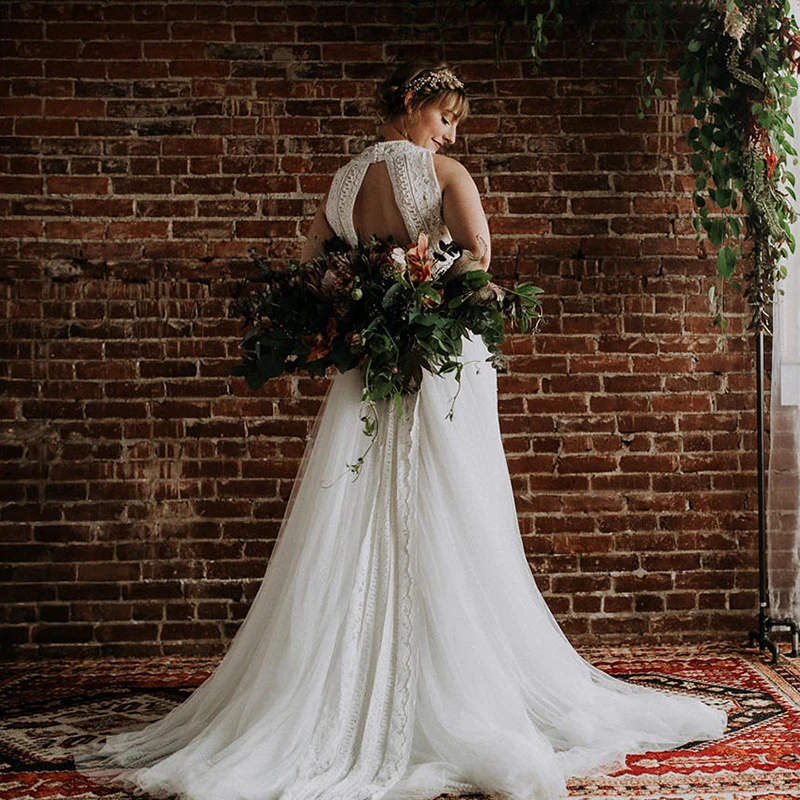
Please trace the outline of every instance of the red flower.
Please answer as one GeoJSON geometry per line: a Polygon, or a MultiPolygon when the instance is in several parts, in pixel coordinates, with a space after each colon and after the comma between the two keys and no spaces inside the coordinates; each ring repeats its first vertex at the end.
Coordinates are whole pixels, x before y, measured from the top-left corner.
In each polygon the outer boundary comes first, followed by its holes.
{"type": "Polygon", "coordinates": [[[783,40],[784,50],[784,54],[786,58],[790,63],[790,71],[796,73],[800,72],[800,37],[792,31],[792,26],[789,18],[783,17],[780,28],[778,31],[778,37],[783,40]]]}
{"type": "Polygon", "coordinates": [[[773,178],[775,167],[777,166],[778,160],[777,156],[769,144],[767,144],[764,149],[764,156],[767,167],[768,176],[773,178]]]}
{"type": "Polygon", "coordinates": [[[759,126],[755,118],[751,117],[746,127],[747,137],[749,139],[750,145],[756,152],[760,150],[766,164],[768,176],[773,177],[774,171],[778,163],[778,158],[771,145],[769,139],[769,132],[765,129],[759,126]]]}

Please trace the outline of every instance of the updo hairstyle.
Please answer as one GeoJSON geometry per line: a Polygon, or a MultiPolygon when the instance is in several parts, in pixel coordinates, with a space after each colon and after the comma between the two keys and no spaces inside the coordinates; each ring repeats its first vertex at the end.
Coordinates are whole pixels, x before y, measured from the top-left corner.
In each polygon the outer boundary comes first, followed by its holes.
{"type": "Polygon", "coordinates": [[[409,103],[409,111],[416,111],[433,104],[441,104],[452,109],[456,117],[456,122],[463,120],[468,114],[468,101],[463,84],[457,71],[443,62],[435,62],[415,60],[398,66],[390,78],[379,85],[377,92],[377,112],[382,121],[389,121],[405,114],[404,97],[409,89],[413,90],[414,94],[409,103]]]}

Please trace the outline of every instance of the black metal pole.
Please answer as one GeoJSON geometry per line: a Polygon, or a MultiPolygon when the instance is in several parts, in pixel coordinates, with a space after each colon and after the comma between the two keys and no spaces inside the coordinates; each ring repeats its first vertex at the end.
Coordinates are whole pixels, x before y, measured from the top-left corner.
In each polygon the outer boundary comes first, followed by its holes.
{"type": "Polygon", "coordinates": [[[767,584],[767,553],[765,485],[764,409],[764,335],[763,326],[759,326],[756,335],[756,416],[757,438],[757,476],[759,575],[759,609],[758,638],[761,649],[769,649],[772,654],[774,663],[778,658],[778,647],[769,637],[770,623],[768,612],[769,606],[767,584]]]}

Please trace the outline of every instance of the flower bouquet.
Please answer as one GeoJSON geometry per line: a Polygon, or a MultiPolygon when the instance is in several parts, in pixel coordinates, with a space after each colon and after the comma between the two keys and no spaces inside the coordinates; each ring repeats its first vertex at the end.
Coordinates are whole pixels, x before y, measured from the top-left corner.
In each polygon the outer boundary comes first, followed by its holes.
{"type": "Polygon", "coordinates": [[[435,251],[423,232],[409,248],[400,247],[390,239],[374,238],[351,247],[338,237],[325,242],[318,257],[307,263],[291,263],[285,268],[274,268],[252,248],[250,252],[261,275],[260,289],[242,294],[229,307],[229,317],[242,317],[247,328],[242,342],[243,358],[231,373],[245,378],[250,389],[257,390],[272,377],[299,372],[322,377],[331,366],[343,372],[359,367],[364,381],[363,400],[369,404],[390,397],[401,413],[401,395],[419,390],[425,370],[435,374],[454,373],[459,382],[463,365],[461,355],[464,336],[482,335],[494,365],[503,363],[499,345],[503,344],[507,319],[524,332],[535,330],[541,315],[540,289],[526,282],[504,291],[490,282],[491,275],[483,270],[465,271],[453,277],[445,270],[463,255],[455,244],[442,242],[435,251]]]}

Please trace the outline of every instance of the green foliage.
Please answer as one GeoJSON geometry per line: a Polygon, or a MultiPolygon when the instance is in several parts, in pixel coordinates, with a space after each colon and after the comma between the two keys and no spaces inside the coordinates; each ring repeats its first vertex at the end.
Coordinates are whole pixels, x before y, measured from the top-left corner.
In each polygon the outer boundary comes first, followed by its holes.
{"type": "Polygon", "coordinates": [[[787,194],[794,200],[794,177],[789,169],[790,158],[796,155],[791,143],[790,103],[797,90],[794,57],[797,31],[788,0],[757,5],[740,0],[727,0],[724,6],[710,0],[696,3],[696,21],[686,38],[685,56],[678,75],[684,87],[680,96],[680,107],[691,110],[696,123],[686,136],[693,151],[690,164],[697,174],[694,198],[696,213],[693,223],[699,239],[704,236],[719,250],[716,263],[719,276],[730,281],[740,272],[745,294],[753,310],[752,326],[764,330],[766,326],[765,306],[771,301],[775,283],[781,276],[780,263],[794,247],[789,227],[794,215],[787,194]]]}
{"type": "MultiPolygon", "coordinates": [[[[679,77],[682,84],[679,107],[691,112],[696,123],[686,135],[693,152],[689,162],[696,174],[693,224],[698,236],[720,249],[716,261],[718,275],[743,292],[753,309],[753,326],[765,328],[764,306],[771,300],[774,284],[785,270],[781,263],[794,248],[789,226],[795,216],[788,198],[795,199],[795,177],[788,165],[796,163],[789,104],[797,91],[796,74],[800,65],[800,34],[788,0],[678,0],[644,0],[626,4],[622,17],[626,39],[638,46],[627,57],[642,64],[639,116],[662,92],[658,84],[664,77],[663,66],[647,54],[654,54],[663,62],[668,42],[676,40],[676,24],[682,12],[693,21],[685,37],[679,77]]],[[[606,5],[577,0],[475,0],[493,10],[503,29],[520,22],[527,31],[534,65],[538,67],[551,37],[560,31],[566,19],[585,24],[599,5],[606,13],[606,5]]]]}

